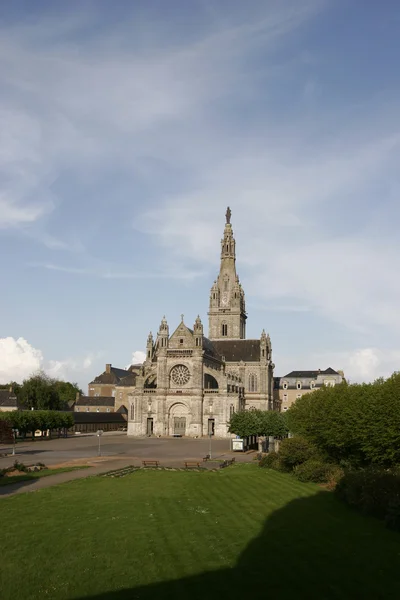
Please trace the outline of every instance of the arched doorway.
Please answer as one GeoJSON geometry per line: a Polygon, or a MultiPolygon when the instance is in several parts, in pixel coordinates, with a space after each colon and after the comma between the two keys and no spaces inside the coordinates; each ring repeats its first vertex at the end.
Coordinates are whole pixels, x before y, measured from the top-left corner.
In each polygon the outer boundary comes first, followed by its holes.
{"type": "Polygon", "coordinates": [[[188,419],[189,413],[188,409],[186,405],[182,403],[176,403],[170,408],[169,415],[169,429],[170,435],[177,437],[181,437],[185,436],[188,425],[188,419]]]}

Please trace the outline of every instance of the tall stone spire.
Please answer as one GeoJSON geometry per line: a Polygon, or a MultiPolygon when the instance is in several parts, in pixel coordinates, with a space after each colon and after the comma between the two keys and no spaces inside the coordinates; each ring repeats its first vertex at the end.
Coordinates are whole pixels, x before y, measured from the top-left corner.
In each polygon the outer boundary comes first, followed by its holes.
{"type": "Polygon", "coordinates": [[[231,211],[228,206],[226,213],[226,220],[223,237],[221,241],[221,258],[220,271],[217,279],[211,289],[210,299],[209,320],[209,335],[210,339],[245,339],[245,327],[246,319],[244,293],[239,281],[236,271],[236,244],[231,223],[231,211]]]}

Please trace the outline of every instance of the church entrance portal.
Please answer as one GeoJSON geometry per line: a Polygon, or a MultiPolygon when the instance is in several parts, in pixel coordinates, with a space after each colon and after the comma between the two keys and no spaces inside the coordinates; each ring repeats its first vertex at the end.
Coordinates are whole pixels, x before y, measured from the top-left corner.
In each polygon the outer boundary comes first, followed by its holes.
{"type": "Polygon", "coordinates": [[[186,405],[182,403],[177,403],[172,405],[169,412],[169,435],[177,436],[181,437],[187,435],[187,427],[190,426],[190,418],[188,409],[186,405]]]}
{"type": "Polygon", "coordinates": [[[174,428],[173,435],[178,436],[183,436],[185,435],[186,427],[186,417],[174,417],[174,428]]]}

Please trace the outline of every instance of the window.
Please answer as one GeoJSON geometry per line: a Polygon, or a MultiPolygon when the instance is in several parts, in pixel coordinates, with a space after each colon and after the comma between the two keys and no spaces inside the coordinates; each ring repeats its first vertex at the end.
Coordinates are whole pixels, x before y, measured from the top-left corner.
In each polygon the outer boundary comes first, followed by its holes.
{"type": "Polygon", "coordinates": [[[283,402],[287,402],[288,400],[288,396],[289,395],[285,394],[283,396],[283,402]]]}
{"type": "Polygon", "coordinates": [[[284,407],[283,410],[286,411],[288,410],[288,407],[284,407]]]}
{"type": "Polygon", "coordinates": [[[297,394],[296,397],[296,399],[300,399],[302,396],[302,394],[297,394]]]}
{"type": "Polygon", "coordinates": [[[100,408],[98,407],[96,410],[96,412],[100,412],[100,408]]]}
{"type": "Polygon", "coordinates": [[[262,357],[265,357],[265,349],[262,349],[262,357]]]}
{"type": "Polygon", "coordinates": [[[119,398],[122,399],[122,397],[123,393],[121,392],[119,392],[119,398]]]}
{"type": "Polygon", "coordinates": [[[258,388],[257,375],[253,374],[250,374],[249,377],[249,381],[248,390],[251,392],[256,392],[258,388]]]}
{"type": "Polygon", "coordinates": [[[150,358],[150,354],[151,356],[150,349],[147,354],[147,357],[150,358]]]}
{"type": "Polygon", "coordinates": [[[107,408],[107,413],[111,412],[110,411],[110,408],[107,408]]]}
{"type": "Polygon", "coordinates": [[[183,345],[184,341],[184,339],[182,338],[180,338],[179,342],[181,346],[183,345]]]}
{"type": "Polygon", "coordinates": [[[199,338],[196,338],[196,346],[199,346],[199,338]]]}
{"type": "Polygon", "coordinates": [[[232,418],[232,417],[235,412],[234,405],[230,405],[230,418],[232,418]]]}
{"type": "Polygon", "coordinates": [[[228,325],[224,323],[223,325],[222,323],[222,335],[223,337],[227,337],[228,333],[228,325]]]}
{"type": "Polygon", "coordinates": [[[135,413],[134,408],[134,403],[132,403],[131,406],[131,420],[134,420],[135,413]]]}
{"type": "Polygon", "coordinates": [[[89,412],[90,410],[90,408],[88,407],[86,407],[86,412],[89,412]]]}
{"type": "Polygon", "coordinates": [[[299,380],[296,384],[297,389],[301,389],[302,385],[300,381],[299,380]]]}
{"type": "Polygon", "coordinates": [[[79,412],[79,407],[76,407],[76,412],[79,412]]]}
{"type": "Polygon", "coordinates": [[[94,388],[90,388],[90,391],[94,391],[94,388]]]}
{"type": "Polygon", "coordinates": [[[283,383],[283,389],[286,389],[284,390],[288,389],[288,384],[285,380],[283,383]]]}
{"type": "Polygon", "coordinates": [[[228,291],[228,280],[225,280],[224,283],[224,291],[228,291]]]}
{"type": "Polygon", "coordinates": [[[310,389],[314,389],[315,387],[315,383],[316,382],[312,381],[310,383],[310,389]]]}

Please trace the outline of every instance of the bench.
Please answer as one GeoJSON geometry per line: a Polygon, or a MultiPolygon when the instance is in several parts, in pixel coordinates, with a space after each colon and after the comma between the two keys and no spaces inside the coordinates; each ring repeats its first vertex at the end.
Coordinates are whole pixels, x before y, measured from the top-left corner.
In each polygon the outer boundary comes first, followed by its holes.
{"type": "Polygon", "coordinates": [[[233,458],[229,460],[225,460],[221,463],[220,468],[224,468],[234,464],[235,462],[235,458],[233,458]]]}
{"type": "Polygon", "coordinates": [[[155,460],[147,460],[141,462],[144,467],[158,467],[159,465],[159,461],[155,460]]]}
{"type": "Polygon", "coordinates": [[[196,461],[185,461],[185,468],[200,468],[200,463],[196,461]]]}
{"type": "Polygon", "coordinates": [[[210,455],[208,454],[204,457],[203,458],[203,462],[205,462],[209,460],[210,460],[210,455]]]}

